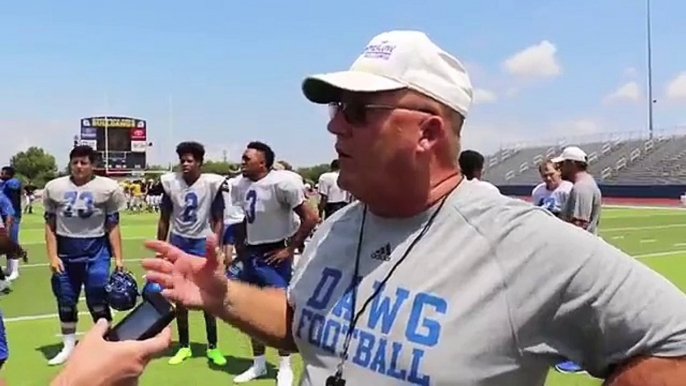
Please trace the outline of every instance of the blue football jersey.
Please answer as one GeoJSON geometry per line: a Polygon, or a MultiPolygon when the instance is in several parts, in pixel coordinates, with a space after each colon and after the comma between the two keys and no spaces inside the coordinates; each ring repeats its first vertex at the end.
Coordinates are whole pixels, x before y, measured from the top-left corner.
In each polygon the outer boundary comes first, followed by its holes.
{"type": "Polygon", "coordinates": [[[4,194],[5,193],[0,192],[0,215],[4,219],[8,217],[6,216],[14,216],[17,214],[16,213],[12,204],[8,197],[4,194]]]}
{"type": "Polygon", "coordinates": [[[11,178],[3,182],[2,187],[2,191],[7,197],[11,202],[16,215],[20,215],[22,211],[21,210],[21,205],[22,193],[21,191],[22,187],[21,182],[15,178],[11,178]]]}

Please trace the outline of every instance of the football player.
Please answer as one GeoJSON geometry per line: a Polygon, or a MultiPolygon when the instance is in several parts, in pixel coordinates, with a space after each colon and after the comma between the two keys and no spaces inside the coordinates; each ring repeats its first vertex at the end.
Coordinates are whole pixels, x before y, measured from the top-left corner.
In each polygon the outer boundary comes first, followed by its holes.
{"type": "MultiPolygon", "coordinates": [[[[15,213],[14,208],[11,202],[4,193],[0,190],[0,221],[3,221],[3,233],[6,238],[16,243],[10,235],[10,230],[14,221],[15,213]]],[[[0,292],[4,292],[11,287],[11,281],[6,276],[4,271],[0,267],[0,292]]],[[[12,255],[5,252],[8,257],[8,266],[12,255]]]]}
{"type": "Polygon", "coordinates": [[[123,269],[119,213],[125,206],[125,196],[118,184],[112,179],[94,175],[93,169],[96,153],[90,146],[75,146],[70,153],[70,176],[60,177],[50,181],[45,187],[43,195],[46,222],[45,235],[47,254],[53,275],[51,281],[53,293],[56,297],[64,347],[56,356],[49,360],[49,365],[58,365],[64,363],[70,356],[76,343],[77,305],[82,285],[85,289],[86,303],[94,322],[101,318],[112,321],[111,313],[107,299],[105,287],[108,282],[112,257],[118,271],[123,269]]]}
{"type": "MultiPolygon", "coordinates": [[[[22,184],[15,176],[15,169],[10,166],[5,166],[0,173],[0,184],[2,184],[2,191],[9,199],[12,204],[15,214],[11,225],[7,224],[7,228],[9,231],[9,235],[15,243],[19,243],[19,233],[22,211],[21,205],[22,197],[22,184]]],[[[14,256],[8,255],[8,273],[10,281],[17,279],[19,276],[19,263],[18,256],[14,256]]]]}
{"type": "MultiPolygon", "coordinates": [[[[9,236],[2,220],[0,217],[0,254],[21,255],[23,251],[16,242],[13,241],[9,236]]],[[[9,354],[2,312],[0,310],[0,370],[8,358],[9,354]]]]}
{"type": "MultiPolygon", "coordinates": [[[[196,142],[182,142],[177,147],[176,151],[179,158],[180,173],[169,173],[162,176],[161,181],[164,192],[161,207],[160,218],[158,224],[157,237],[160,241],[169,239],[170,243],[188,253],[198,256],[206,256],[206,237],[214,232],[221,241],[223,225],[224,202],[221,188],[225,178],[216,174],[200,173],[205,151],[203,146],[196,142]]],[[[177,311],[177,320],[180,348],[174,356],[169,360],[169,364],[178,364],[192,356],[189,338],[188,310],[178,306],[177,311]]],[[[215,317],[206,312],[204,314],[208,344],[206,355],[214,364],[222,366],[227,361],[217,346],[217,330],[215,317]]]]}
{"type": "MultiPolygon", "coordinates": [[[[262,287],[288,288],[292,273],[292,264],[296,247],[302,244],[318,221],[317,213],[306,203],[302,181],[293,177],[292,172],[272,170],[274,162],[274,153],[268,145],[260,142],[250,142],[242,157],[242,168],[243,178],[239,180],[232,191],[233,202],[241,205],[245,214],[246,239],[244,248],[229,269],[229,277],[262,287]]],[[[234,383],[244,383],[266,374],[265,345],[253,339],[252,343],[254,358],[254,363],[248,370],[234,378],[234,383]]],[[[280,361],[277,379],[277,386],[290,386],[293,382],[293,374],[288,351],[279,351],[280,361]]]]}

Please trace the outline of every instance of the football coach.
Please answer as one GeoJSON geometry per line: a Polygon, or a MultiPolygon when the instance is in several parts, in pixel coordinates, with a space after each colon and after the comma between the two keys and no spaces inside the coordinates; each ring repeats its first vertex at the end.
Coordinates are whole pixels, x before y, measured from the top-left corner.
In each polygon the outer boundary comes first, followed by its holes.
{"type": "MultiPolygon", "coordinates": [[[[348,71],[311,76],[302,84],[305,97],[315,103],[330,105],[332,115],[327,129],[337,138],[335,147],[340,161],[339,185],[359,199],[324,222],[304,252],[288,290],[263,289],[227,279],[211,238],[207,260],[195,258],[162,241],[148,241],[146,246],[165,258],[144,260],[148,278],[164,286],[163,295],[187,307],[206,310],[270,346],[300,352],[304,363],[302,385],[429,385],[530,386],[543,385],[550,367],[564,358],[572,359],[611,386],[673,386],[686,384],[686,296],[667,280],[592,234],[564,222],[526,202],[502,196],[462,177],[457,164],[462,130],[474,93],[464,66],[419,31],[391,31],[374,37],[348,71]]],[[[109,353],[140,346],[140,354],[119,360],[102,359],[101,366],[118,367],[143,370],[130,362],[145,358],[169,339],[167,331],[151,342],[96,343],[101,350],[90,355],[108,357],[109,353]]],[[[69,362],[64,370],[65,379],[81,370],[75,360],[69,362]]],[[[96,344],[77,347],[84,353],[96,344]]]]}

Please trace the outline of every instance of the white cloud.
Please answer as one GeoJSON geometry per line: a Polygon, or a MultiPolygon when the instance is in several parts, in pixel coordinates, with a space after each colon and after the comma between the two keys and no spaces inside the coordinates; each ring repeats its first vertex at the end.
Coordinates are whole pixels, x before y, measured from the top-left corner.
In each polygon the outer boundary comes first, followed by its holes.
{"type": "Polygon", "coordinates": [[[496,102],[498,98],[495,92],[489,90],[478,88],[474,88],[474,104],[484,104],[496,102]]]}
{"type": "Polygon", "coordinates": [[[637,71],[635,67],[628,67],[623,70],[623,75],[626,77],[631,78],[635,78],[637,75],[637,71]]]}
{"type": "Polygon", "coordinates": [[[557,49],[555,45],[545,39],[544,41],[526,48],[518,52],[504,61],[503,64],[505,71],[511,74],[529,77],[551,77],[559,75],[562,70],[556,55],[557,49]]]}
{"type": "Polygon", "coordinates": [[[633,81],[625,84],[621,86],[617,89],[603,98],[603,103],[607,104],[615,102],[627,101],[632,102],[637,102],[640,97],[640,90],[638,84],[633,81]]]}
{"type": "Polygon", "coordinates": [[[679,100],[686,99],[686,71],[683,71],[672,80],[671,80],[667,86],[666,94],[668,99],[673,100],[679,100]]]}

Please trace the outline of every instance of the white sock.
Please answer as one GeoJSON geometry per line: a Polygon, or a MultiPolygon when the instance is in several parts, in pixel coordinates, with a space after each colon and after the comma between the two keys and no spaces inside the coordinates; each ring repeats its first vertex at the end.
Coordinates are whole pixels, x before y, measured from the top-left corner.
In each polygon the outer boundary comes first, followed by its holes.
{"type": "Polygon", "coordinates": [[[8,266],[8,270],[10,275],[16,273],[14,272],[18,273],[18,269],[19,263],[18,259],[9,259],[7,264],[8,266]]]}
{"type": "Polygon", "coordinates": [[[286,355],[288,356],[281,356],[280,359],[279,365],[279,369],[290,368],[291,364],[290,357],[291,359],[290,355],[286,355]]]}
{"type": "Polygon", "coordinates": [[[263,353],[263,355],[254,357],[254,365],[255,367],[264,368],[266,367],[266,357],[263,353]]]}
{"type": "Polygon", "coordinates": [[[72,349],[75,347],[76,341],[76,335],[74,334],[64,334],[63,337],[64,348],[67,349],[72,349]]]}

